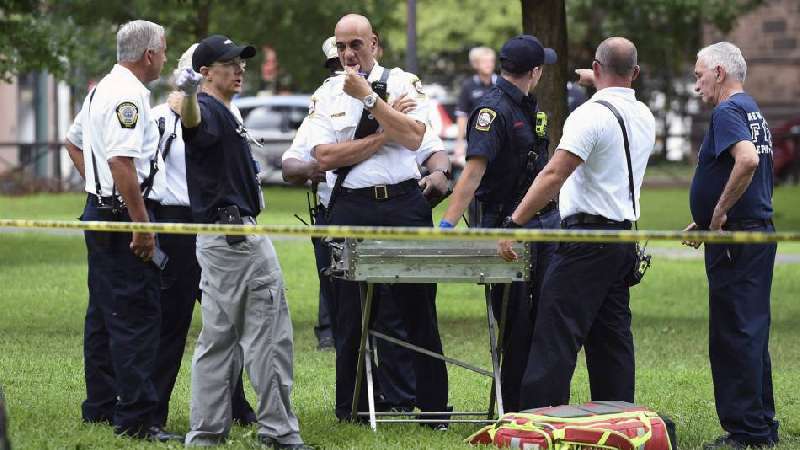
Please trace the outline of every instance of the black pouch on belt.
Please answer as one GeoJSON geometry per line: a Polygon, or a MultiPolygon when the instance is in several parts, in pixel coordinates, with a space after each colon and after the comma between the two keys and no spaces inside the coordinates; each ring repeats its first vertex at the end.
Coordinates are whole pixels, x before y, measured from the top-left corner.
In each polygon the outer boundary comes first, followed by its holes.
{"type": "MultiPolygon", "coordinates": [[[[218,216],[220,224],[227,224],[242,225],[243,221],[240,214],[239,208],[235,205],[231,205],[223,208],[218,208],[218,216]]],[[[226,241],[230,246],[245,241],[246,237],[243,235],[225,235],[226,241]]]]}

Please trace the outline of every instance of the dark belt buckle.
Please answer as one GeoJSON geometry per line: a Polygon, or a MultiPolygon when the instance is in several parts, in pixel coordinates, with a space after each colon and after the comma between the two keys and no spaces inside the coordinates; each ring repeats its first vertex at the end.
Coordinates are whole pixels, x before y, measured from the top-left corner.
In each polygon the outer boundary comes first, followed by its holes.
{"type": "Polygon", "coordinates": [[[375,186],[373,187],[374,191],[374,196],[376,200],[384,200],[388,199],[388,190],[386,185],[378,185],[380,186],[375,186]]]}

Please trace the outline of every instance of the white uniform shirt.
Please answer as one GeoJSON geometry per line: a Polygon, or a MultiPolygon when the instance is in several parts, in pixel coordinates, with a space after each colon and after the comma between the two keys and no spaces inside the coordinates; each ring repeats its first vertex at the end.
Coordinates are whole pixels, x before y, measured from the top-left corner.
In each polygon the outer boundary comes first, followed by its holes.
{"type": "MultiPolygon", "coordinates": [[[[140,184],[150,174],[150,161],[155,156],[159,137],[157,126],[152,117],[149,103],[150,91],[126,68],[116,64],[111,71],[98,84],[90,104],[90,93],[86,98],[79,114],[76,118],[67,135],[70,141],[84,151],[85,169],[85,192],[96,194],[95,179],[92,161],[96,162],[101,188],[101,196],[108,196],[112,194],[113,179],[107,161],[113,157],[121,156],[133,158],[140,184]]],[[[155,176],[150,199],[159,200],[164,188],[165,179],[163,171],[159,170],[155,176]]],[[[159,154],[158,162],[159,168],[163,168],[163,160],[159,154]]]]}
{"type": "MultiPolygon", "coordinates": [[[[308,145],[311,150],[317,145],[342,143],[352,140],[363,110],[363,103],[343,92],[344,74],[332,78],[318,89],[308,120],[308,145]]],[[[395,143],[391,143],[381,148],[368,159],[354,166],[343,183],[344,187],[357,188],[399,183],[411,179],[420,179],[420,173],[417,166],[417,153],[395,143]]],[[[388,102],[392,104],[393,100],[404,94],[413,99],[418,105],[408,115],[429,127],[426,121],[428,116],[429,102],[417,77],[398,68],[392,69],[387,81],[388,102]]],[[[369,83],[378,80],[385,69],[376,63],[368,78],[369,83]]],[[[327,174],[327,183],[331,186],[335,185],[336,175],[330,170],[327,174]]]]}
{"type": "Polygon", "coordinates": [[[557,148],[569,151],[584,161],[566,181],[560,192],[559,207],[562,219],[577,213],[596,214],[615,221],[637,220],[640,212],[639,203],[640,190],[649,157],[655,145],[655,120],[649,108],[643,103],[636,100],[634,91],[628,88],[612,87],[600,90],[590,99],[575,110],[566,120],[561,140],[557,148]],[[614,106],[623,117],[628,134],[633,172],[636,215],[630,198],[627,166],[622,133],[617,120],[611,111],[595,100],[605,100],[614,106]]]}
{"type": "Polygon", "coordinates": [[[165,149],[165,145],[173,131],[175,136],[171,143],[169,152],[161,168],[165,176],[165,187],[160,200],[162,205],[185,206],[190,206],[186,178],[185,144],[182,138],[182,128],[180,124],[180,117],[170,107],[165,103],[152,108],[153,121],[157,124],[162,116],[165,120],[164,134],[161,138],[159,146],[162,159],[165,149]]]}

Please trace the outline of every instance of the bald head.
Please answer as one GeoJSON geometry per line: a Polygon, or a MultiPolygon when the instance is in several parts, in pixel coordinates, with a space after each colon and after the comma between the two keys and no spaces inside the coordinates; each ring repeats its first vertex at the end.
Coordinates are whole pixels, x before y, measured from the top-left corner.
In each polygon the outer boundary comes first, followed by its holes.
{"type": "Polygon", "coordinates": [[[339,58],[344,67],[350,67],[368,73],[370,72],[374,64],[374,53],[377,43],[377,39],[367,18],[361,15],[355,14],[349,14],[342,17],[337,23],[335,27],[335,32],[336,46],[339,58]]]}
{"type": "Polygon", "coordinates": [[[362,36],[371,36],[373,32],[370,22],[366,17],[358,14],[347,14],[340,19],[337,23],[335,29],[335,34],[344,33],[355,33],[362,36]]]}
{"type": "Polygon", "coordinates": [[[628,77],[633,75],[638,63],[637,62],[638,57],[635,45],[627,39],[622,37],[611,37],[606,39],[598,46],[595,57],[600,63],[606,71],[609,71],[611,75],[622,77],[628,77]]]}

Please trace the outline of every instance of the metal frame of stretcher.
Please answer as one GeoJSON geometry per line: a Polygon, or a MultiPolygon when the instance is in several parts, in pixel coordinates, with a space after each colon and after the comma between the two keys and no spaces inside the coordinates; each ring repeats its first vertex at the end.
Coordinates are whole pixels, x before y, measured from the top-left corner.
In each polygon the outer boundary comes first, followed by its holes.
{"type": "Polygon", "coordinates": [[[515,251],[521,257],[515,262],[506,262],[496,254],[496,241],[412,241],[360,240],[348,238],[339,243],[333,243],[332,275],[346,280],[361,282],[362,325],[357,367],[356,382],[352,407],[352,418],[368,417],[371,428],[376,432],[378,423],[492,423],[495,412],[499,418],[504,412],[500,385],[504,325],[506,321],[510,282],[528,281],[530,262],[529,247],[523,243],[515,243],[515,251]],[[370,328],[375,283],[475,283],[484,285],[489,342],[492,367],[491,371],[414,345],[370,328]],[[372,358],[366,356],[373,352],[369,336],[381,339],[488,377],[492,378],[488,410],[476,412],[443,411],[433,412],[398,411],[376,412],[375,407],[372,366],[372,358]],[[490,284],[504,284],[499,324],[495,319],[490,294],[490,284]],[[369,411],[358,411],[360,392],[366,374],[369,411]]]}

